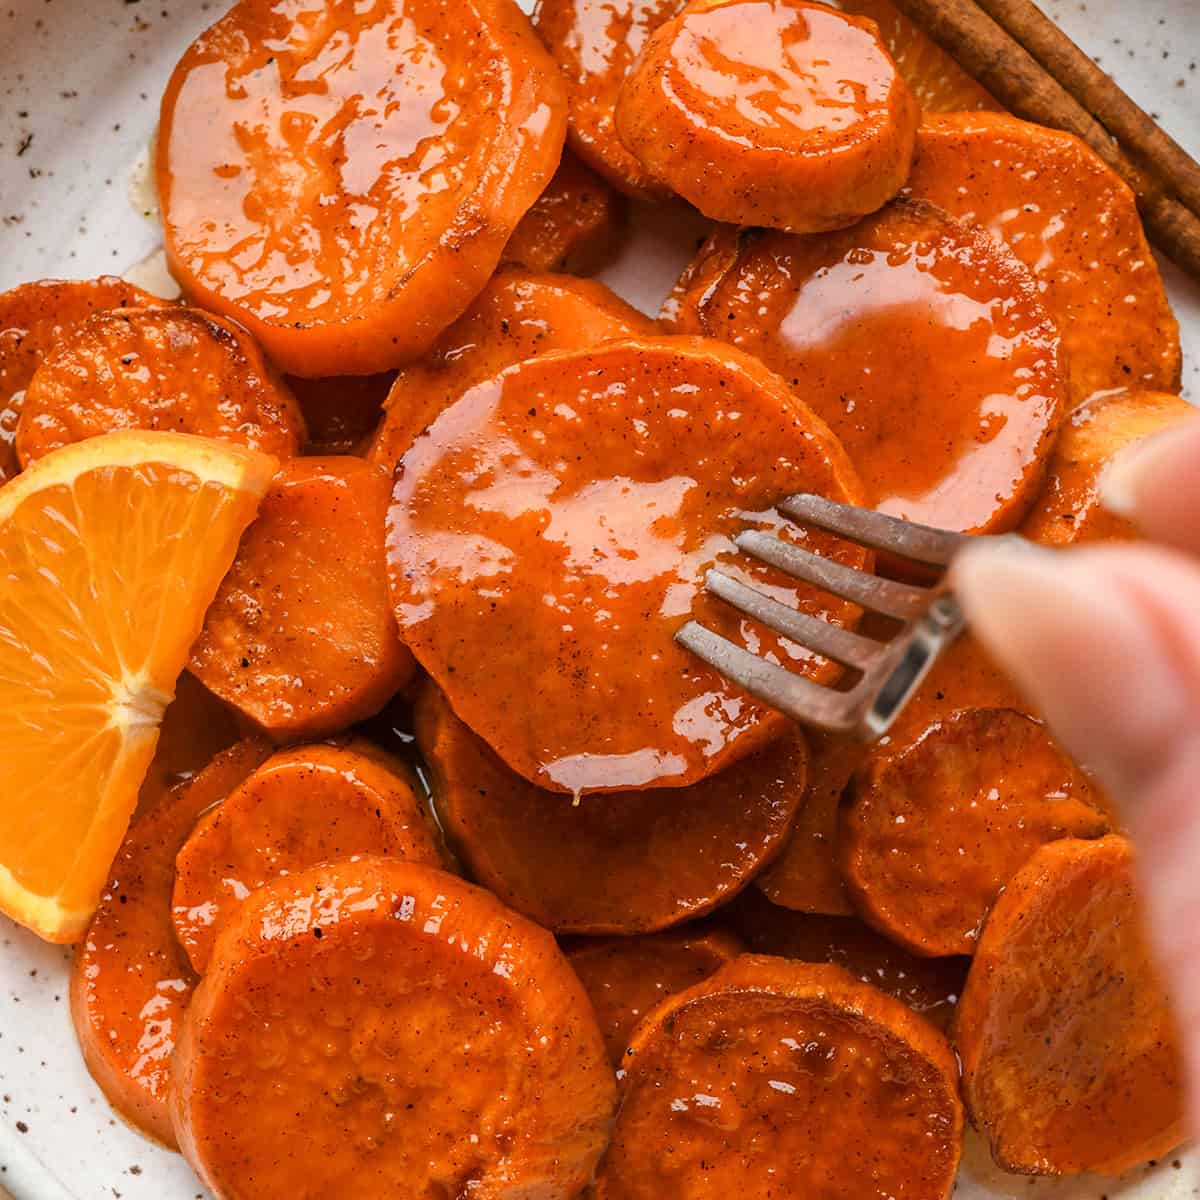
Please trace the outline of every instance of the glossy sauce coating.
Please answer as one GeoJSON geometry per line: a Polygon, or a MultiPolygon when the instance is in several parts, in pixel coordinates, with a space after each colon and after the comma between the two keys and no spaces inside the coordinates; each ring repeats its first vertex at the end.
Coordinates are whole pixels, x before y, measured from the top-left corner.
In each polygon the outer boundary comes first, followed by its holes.
{"type": "Polygon", "coordinates": [[[726,1200],[730,1197],[819,1196],[826,1200],[945,1200],[951,1193],[960,1151],[962,1114],[957,1092],[957,1063],[943,1036],[899,1002],[836,968],[746,955],[697,986],[666,1001],[638,1028],[625,1061],[622,1107],[597,1190],[600,1200],[726,1200]]]}
{"type": "Polygon", "coordinates": [[[549,934],[504,908],[494,897],[438,870],[376,858],[316,868],[254,892],[218,939],[210,970],[196,991],[176,1057],[173,1115],[183,1152],[219,1200],[304,1196],[372,1200],[385,1196],[572,1199],[589,1180],[607,1138],[615,1101],[615,1084],[598,1027],[581,985],[549,934]]]}
{"type": "Polygon", "coordinates": [[[197,974],[206,971],[215,935],[248,894],[274,879],[297,873],[317,864],[368,855],[377,855],[434,866],[445,866],[438,831],[404,766],[360,738],[340,745],[317,744],[275,753],[196,826],[178,853],[171,912],[176,935],[197,974]]]}
{"type": "Polygon", "coordinates": [[[375,713],[411,677],[414,661],[399,637],[386,595],[383,555],[383,530],[389,490],[385,473],[357,458],[297,459],[283,467],[260,506],[258,518],[243,537],[238,555],[207,614],[203,631],[193,647],[190,668],[211,690],[278,741],[325,736],[375,713]]]}
{"type": "Polygon", "coordinates": [[[1181,1049],[1168,999],[1143,936],[1137,899],[1132,846],[1125,838],[1112,836],[1096,841],[1062,841],[1043,846],[1009,884],[987,920],[958,1013],[956,1043],[962,1061],[964,1096],[973,1122],[990,1142],[993,1155],[1006,1170],[1029,1174],[1120,1173],[1171,1151],[1186,1137],[1181,1049]]]}
{"type": "Polygon", "coordinates": [[[919,132],[917,156],[906,193],[935,202],[955,215],[978,223],[1001,240],[1035,273],[1045,304],[1062,335],[1073,405],[1099,390],[1121,387],[1179,391],[1181,364],[1179,330],[1139,219],[1133,194],[1122,180],[1085,145],[1070,134],[1023,122],[1004,114],[977,113],[928,117],[919,132]]]}
{"type": "Polygon", "coordinates": [[[184,952],[175,940],[171,920],[171,898],[176,854],[201,813],[220,801],[267,757],[270,747],[262,741],[244,741],[218,757],[192,781],[178,786],[134,822],[114,862],[114,873],[86,935],[75,954],[71,977],[71,1011],[86,1066],[119,1114],[153,1139],[173,1147],[176,1143],[167,1103],[174,1043],[196,981],[184,952]]]}
{"type": "Polygon", "coordinates": [[[512,265],[497,272],[459,320],[442,334],[427,358],[400,371],[386,401],[384,419],[371,444],[369,457],[391,472],[398,460],[439,413],[476,385],[521,361],[556,351],[584,349],[610,339],[652,334],[655,324],[598,282],[536,272],[512,265]]]}
{"type": "Polygon", "coordinates": [[[583,798],[578,805],[560,793],[541,790],[514,772],[454,714],[444,696],[431,685],[423,689],[416,710],[416,736],[430,770],[436,809],[452,845],[473,876],[514,908],[556,932],[629,934],[654,931],[706,913],[732,897],[780,850],[804,795],[808,750],[802,733],[789,731],[777,743],[712,778],[682,789],[633,791],[583,798]]]}
{"type": "Polygon", "coordinates": [[[556,70],[521,12],[507,0],[381,0],[368,6],[344,0],[242,0],[188,48],[165,90],[158,143],[157,178],[169,265],[191,299],[246,323],[284,370],[306,376],[376,373],[417,356],[459,314],[492,272],[514,227],[554,174],[565,134],[565,98],[556,70]]]}
{"type": "Polygon", "coordinates": [[[677,16],[654,32],[636,61],[617,99],[616,123],[619,136],[653,178],[661,180],[714,220],[808,233],[844,227],[888,202],[905,182],[911,163],[920,109],[871,23],[807,0],[692,0],[677,16]]]}
{"type": "Polygon", "coordinates": [[[674,643],[673,635],[690,615],[813,678],[834,678],[829,664],[737,617],[701,591],[705,569],[715,564],[781,599],[843,625],[854,617],[848,606],[769,568],[734,558],[730,536],[744,527],[772,530],[856,566],[866,561],[863,550],[785,523],[772,506],[780,497],[803,490],[854,500],[858,481],[826,427],[755,360],[705,339],[640,339],[525,362],[473,390],[445,411],[401,461],[388,519],[390,591],[406,641],[458,713],[515,770],[542,788],[569,793],[695,784],[781,734],[784,718],[766,711],[674,643]]]}
{"type": "Polygon", "coordinates": [[[395,378],[394,371],[362,376],[342,376],[320,379],[304,379],[293,376],[286,379],[303,412],[308,432],[307,453],[320,456],[364,454],[371,438],[382,419],[383,404],[395,378]]]}
{"type": "Polygon", "coordinates": [[[985,916],[1007,882],[1041,844],[1066,837],[1096,838],[1110,830],[1104,806],[1087,776],[1066,757],[1039,722],[1008,709],[966,709],[929,726],[918,739],[874,750],[858,773],[839,824],[838,849],[844,878],[859,914],[887,936],[921,955],[972,954],[985,916]]]}
{"type": "Polygon", "coordinates": [[[23,466],[64,445],[119,429],[133,428],[196,434],[236,442],[284,459],[297,455],[306,438],[303,416],[293,396],[262,355],[247,332],[235,324],[199,310],[181,307],[125,309],[93,314],[44,357],[28,386],[16,436],[16,449],[23,466]]]}
{"type": "Polygon", "coordinates": [[[588,165],[628,195],[645,199],[665,199],[670,192],[648,175],[617,134],[614,117],[618,94],[634,61],[654,31],[682,8],[686,0],[538,0],[533,17],[537,32],[560,67],[568,88],[568,146],[588,165]]]}
{"type": "Polygon", "coordinates": [[[638,937],[605,939],[581,942],[567,950],[567,957],[586,990],[594,1008],[613,1066],[621,1069],[631,1036],[638,1023],[670,996],[698,984],[742,953],[742,944],[729,933],[692,928],[638,937]]]}

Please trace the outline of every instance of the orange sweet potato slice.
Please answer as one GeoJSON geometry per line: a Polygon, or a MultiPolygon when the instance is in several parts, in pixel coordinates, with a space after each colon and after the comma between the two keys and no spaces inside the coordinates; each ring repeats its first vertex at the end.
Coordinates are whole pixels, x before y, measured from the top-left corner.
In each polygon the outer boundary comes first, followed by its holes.
{"type": "Polygon", "coordinates": [[[533,19],[538,33],[559,66],[566,82],[568,102],[568,146],[588,165],[629,196],[645,199],[664,199],[671,193],[648,175],[618,136],[614,116],[618,95],[632,65],[654,31],[682,8],[685,0],[538,0],[533,19]]]}
{"type": "Polygon", "coordinates": [[[973,1123],[989,1141],[995,1160],[1007,1170],[1028,1174],[1069,1175],[1088,1171],[1113,1176],[1174,1149],[1186,1136],[1181,1049],[1169,1001],[1142,935],[1131,844],[1122,837],[1111,836],[1095,841],[1064,840],[1041,847],[1009,883],[987,919],[957,1015],[956,1041],[963,1068],[964,1097],[973,1123]]]}
{"type": "Polygon", "coordinates": [[[803,797],[808,754],[803,736],[796,731],[727,771],[684,789],[640,790],[586,798],[577,805],[560,793],[541,790],[514,772],[454,714],[443,694],[431,685],[423,689],[416,707],[415,732],[430,772],[435,804],[447,836],[472,875],[510,906],[558,933],[623,934],[651,932],[709,912],[736,894],[780,850],[803,797]]]}
{"type": "Polygon", "coordinates": [[[621,1109],[597,1190],[601,1200],[699,1200],[703,1197],[820,1196],[829,1200],[879,1200],[899,1196],[944,1200],[951,1194],[960,1153],[962,1114],[957,1091],[957,1063],[944,1035],[901,1003],[835,967],[744,955],[704,982],[663,1002],[637,1029],[625,1059],[621,1109]]]}
{"type": "Polygon", "coordinates": [[[395,371],[375,375],[361,376],[344,376],[322,379],[287,378],[287,383],[299,403],[308,431],[307,453],[320,456],[364,454],[372,436],[381,421],[384,401],[395,379],[395,371]]]}
{"type": "Polygon", "coordinates": [[[193,648],[190,668],[199,680],[278,742],[325,736],[376,713],[413,674],[413,658],[400,640],[386,594],[383,539],[389,487],[385,473],[359,458],[300,458],[285,465],[269,490],[206,617],[204,628],[193,648]]]}
{"type": "Polygon", "coordinates": [[[975,532],[1012,529],[1034,499],[1064,406],[1064,380],[1056,331],[1027,267],[980,229],[966,226],[932,205],[900,200],[848,230],[822,237],[719,229],[680,281],[664,315],[678,332],[708,332],[755,354],[787,380],[842,440],[861,477],[869,502],[887,512],[931,525],[975,532]]]}
{"type": "Polygon", "coordinates": [[[598,1026],[582,986],[550,935],[502,906],[493,896],[442,872],[411,863],[371,858],[318,868],[272,883],[250,896],[217,941],[210,970],[195,993],[176,1053],[173,1112],[180,1145],[200,1177],[221,1200],[309,1195],[354,1200],[394,1197],[575,1197],[590,1178],[607,1139],[615,1102],[615,1083],[598,1026]]]}
{"type": "Polygon", "coordinates": [[[565,271],[585,276],[598,268],[614,253],[627,213],[621,196],[605,181],[567,150],[557,171],[546,189],[518,224],[505,249],[502,262],[521,264],[534,271],[565,271]]]}
{"type": "Polygon", "coordinates": [[[270,753],[266,741],[245,741],[220,755],[191,781],[178,786],[134,822],[114,863],[113,876],[73,961],[70,989],[71,1013],[86,1066],[118,1113],[147,1135],[169,1146],[176,1145],[167,1100],[175,1040],[196,981],[185,955],[176,942],[171,922],[171,898],[176,854],[199,816],[245,779],[270,753]]]}
{"type": "Polygon", "coordinates": [[[96,279],[75,281],[45,280],[25,283],[0,295],[0,483],[18,471],[18,462],[13,445],[26,389],[43,358],[56,346],[60,339],[95,312],[128,307],[144,307],[162,303],[153,296],[115,276],[103,276],[96,279]]]}
{"type": "Polygon", "coordinates": [[[246,324],[284,371],[310,377],[377,373],[419,356],[460,313],[491,275],[515,226],[544,189],[558,164],[565,133],[566,101],[558,73],[524,15],[508,0],[385,0],[365,6],[346,0],[241,0],[186,50],[163,94],[157,154],[157,179],[169,266],[189,299],[246,324]]]}
{"type": "Polygon", "coordinates": [[[340,745],[318,744],[278,752],[265,762],[215,809],[199,821],[178,853],[172,905],[175,933],[197,974],[206,972],[216,934],[247,895],[273,879],[297,873],[312,866],[357,856],[377,855],[434,866],[445,866],[439,833],[406,768],[361,738],[340,745]]]}
{"type": "Polygon", "coordinates": [[[600,939],[581,942],[567,951],[567,957],[591,999],[613,1065],[620,1070],[632,1034],[637,1024],[665,999],[703,981],[742,953],[741,943],[729,933],[691,928],[639,937],[600,939]]]}
{"type": "Polygon", "coordinates": [[[872,22],[805,0],[693,0],[651,35],[619,93],[615,116],[618,134],[651,177],[666,184],[713,220],[809,233],[845,227],[887,203],[905,183],[911,164],[920,110],[872,22]]]}
{"type": "Polygon", "coordinates": [[[243,444],[284,459],[298,454],[305,438],[304,419],[291,393],[266,363],[249,334],[234,324],[198,310],[183,307],[127,309],[100,312],[87,319],[45,356],[27,387],[16,438],[16,449],[23,466],[65,445],[120,429],[146,429],[197,434],[243,444]]]}
{"type": "Polygon", "coordinates": [[[462,317],[444,332],[425,361],[401,369],[385,403],[385,418],[373,439],[368,456],[390,472],[400,457],[439,413],[473,387],[521,361],[555,351],[582,349],[613,339],[652,334],[654,323],[599,283],[510,267],[499,271],[462,317]]]}
{"type": "Polygon", "coordinates": [[[1078,407],[1064,423],[1052,455],[1041,495],[1021,526],[1023,535],[1044,545],[1060,546],[1102,540],[1126,540],[1138,536],[1132,523],[1108,511],[1101,502],[1099,486],[1105,467],[1117,453],[1127,446],[1195,416],[1196,409],[1180,397],[1156,392],[1119,392],[1098,394],[1078,407]]]}
{"type": "Polygon", "coordinates": [[[856,777],[837,832],[843,876],[859,914],[887,936],[916,953],[935,956],[973,953],[984,918],[1005,884],[1042,843],[1066,837],[1097,838],[1110,829],[1103,803],[1087,776],[1066,757],[1039,722],[1007,709],[966,709],[929,726],[916,741],[875,749],[856,777]]]}
{"type": "Polygon", "coordinates": [[[843,625],[857,616],[845,603],[732,553],[731,534],[748,527],[776,530],[840,561],[863,564],[863,550],[784,522],[772,506],[783,496],[804,490],[854,500],[858,483],[836,439],[772,374],[750,357],[706,339],[634,339],[528,361],[473,389],[440,416],[400,461],[389,518],[388,552],[391,592],[405,640],[458,713],[514,770],[543,789],[579,793],[694,784],[779,736],[785,724],[673,642],[673,634],[691,614],[810,677],[834,679],[833,667],[791,643],[740,623],[729,608],[702,594],[705,569],[716,564],[794,605],[843,625]]]}
{"type": "Polygon", "coordinates": [[[979,113],[927,117],[918,136],[918,153],[907,191],[979,224],[1003,241],[1037,276],[1046,307],[1059,326],[1066,354],[1072,404],[1077,404],[1100,389],[1126,387],[1178,392],[1180,383],[1181,357],[1178,324],[1172,313],[1130,189],[1093,151],[1071,134],[1024,122],[1003,114],[979,113]]]}

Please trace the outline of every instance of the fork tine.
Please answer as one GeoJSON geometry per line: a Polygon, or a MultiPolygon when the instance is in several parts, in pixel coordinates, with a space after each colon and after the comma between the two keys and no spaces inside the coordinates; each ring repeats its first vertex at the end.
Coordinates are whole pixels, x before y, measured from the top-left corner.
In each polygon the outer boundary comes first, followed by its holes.
{"type": "Polygon", "coordinates": [[[844,565],[793,545],[758,530],[739,533],[734,540],[739,549],[793,576],[877,612],[903,620],[909,620],[917,616],[930,603],[930,593],[925,589],[877,577],[844,565]]]}
{"type": "Polygon", "coordinates": [[[969,536],[909,522],[882,513],[859,508],[812,494],[797,494],[776,505],[779,511],[800,522],[809,524],[877,550],[888,551],[919,562],[934,565],[947,565],[969,536]]]}
{"type": "Polygon", "coordinates": [[[675,640],[714,668],[724,676],[767,704],[796,720],[834,732],[851,732],[855,727],[855,706],[852,693],[835,692],[756,656],[694,621],[689,621],[676,632],[675,640]]]}
{"type": "Polygon", "coordinates": [[[882,647],[880,643],[790,608],[719,571],[711,570],[706,574],[706,589],[738,610],[747,614],[776,632],[821,655],[860,670],[866,670],[879,656],[882,647]]]}

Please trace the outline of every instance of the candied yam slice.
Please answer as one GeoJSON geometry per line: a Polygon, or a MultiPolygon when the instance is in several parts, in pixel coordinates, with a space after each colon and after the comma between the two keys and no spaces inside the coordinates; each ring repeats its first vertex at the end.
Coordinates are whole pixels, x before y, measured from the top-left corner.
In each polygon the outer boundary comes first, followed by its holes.
{"type": "Polygon", "coordinates": [[[414,661],[399,637],[387,597],[384,560],[384,526],[389,490],[387,476],[376,466],[352,457],[295,459],[283,467],[263,501],[259,517],[243,538],[235,561],[205,618],[203,629],[192,650],[190,669],[202,683],[278,742],[333,734],[377,712],[411,677],[414,661]]]}
{"type": "Polygon", "coordinates": [[[576,793],[694,784],[779,736],[786,724],[675,644],[672,636],[690,615],[815,680],[836,679],[832,664],[741,619],[702,591],[705,570],[715,565],[798,608],[843,626],[858,616],[850,606],[761,564],[738,560],[730,536],[743,528],[770,530],[853,567],[868,562],[864,550],[785,522],[773,507],[780,497],[804,490],[856,502],[858,483],[837,441],[779,379],[746,355],[704,338],[613,341],[596,349],[529,360],[474,388],[444,412],[400,461],[389,518],[388,552],[391,592],[405,640],[460,716],[517,772],[543,789],[576,793]]]}
{"type": "Polygon", "coordinates": [[[583,798],[578,805],[562,793],[540,790],[512,770],[455,715],[440,690],[428,685],[419,696],[415,717],[416,737],[429,769],[435,805],[450,842],[473,876],[510,906],[558,933],[627,934],[655,931],[709,912],[732,897],[780,850],[803,797],[808,755],[803,735],[793,732],[727,771],[683,789],[633,791],[583,798]]]}
{"type": "Polygon", "coordinates": [[[1064,379],[1057,331],[1041,302],[1036,283],[1024,265],[980,229],[966,226],[931,204],[900,200],[850,229],[823,237],[719,229],[682,277],[663,315],[678,332],[710,334],[756,355],[791,384],[797,395],[831,426],[857,469],[870,504],[907,519],[966,532],[994,532],[1013,528],[1035,496],[1064,408],[1064,379]]]}
{"type": "Polygon", "coordinates": [[[97,313],[83,322],[44,356],[28,386],[16,436],[16,450],[23,466],[66,444],[122,429],[143,429],[195,434],[241,444],[285,459],[298,454],[306,436],[303,416],[293,396],[267,363],[248,333],[235,324],[199,310],[179,306],[167,308],[127,308],[97,313]]]}
{"type": "Polygon", "coordinates": [[[498,272],[457,322],[443,333],[426,359],[401,369],[386,399],[384,420],[373,438],[368,456],[389,471],[439,413],[476,385],[521,361],[555,351],[584,349],[609,340],[654,333],[654,323],[598,282],[530,271],[512,265],[498,272]]]}
{"type": "Polygon", "coordinates": [[[702,982],[742,953],[741,943],[729,933],[692,928],[637,937],[611,938],[583,941],[567,950],[567,957],[586,990],[596,1014],[613,1065],[620,1070],[632,1034],[637,1024],[666,998],[702,982]]]}
{"type": "Polygon", "coordinates": [[[169,266],[190,299],[245,324],[284,370],[303,377],[377,373],[418,357],[460,313],[492,274],[511,232],[554,175],[565,135],[565,95],[558,71],[512,0],[385,0],[365,6],[349,0],[242,0],[189,46],[166,86],[157,149],[157,179],[169,266]]]}
{"type": "Polygon", "coordinates": [[[1178,392],[1181,375],[1180,333],[1139,218],[1133,192],[1091,149],[1073,135],[993,113],[928,116],[919,131],[916,160],[906,193],[934,202],[959,217],[976,222],[1005,243],[1035,274],[1046,306],[1062,334],[1072,404],[1078,404],[1098,390],[1125,387],[1178,392]]]}
{"type": "Polygon", "coordinates": [[[650,176],[665,183],[713,220],[809,233],[845,227],[887,203],[905,183],[911,164],[920,109],[881,40],[875,23],[805,0],[694,0],[652,34],[620,90],[615,115],[618,134],[650,176]]]}
{"type": "Polygon", "coordinates": [[[216,934],[247,895],[274,879],[323,863],[359,856],[376,855],[434,866],[445,866],[439,834],[407,768],[361,738],[341,744],[316,744],[279,752],[266,761],[198,823],[178,852],[172,910],[175,933],[196,972],[202,974],[207,968],[216,934]]]}
{"type": "Polygon", "coordinates": [[[669,190],[649,176],[618,136],[614,116],[618,96],[630,68],[654,31],[682,8],[685,0],[537,0],[533,18],[536,30],[557,63],[566,82],[568,105],[568,144],[581,160],[627,195],[656,201],[670,196],[669,190]]]}
{"type": "Polygon", "coordinates": [[[377,858],[316,868],[270,884],[251,895],[217,940],[210,969],[195,993],[176,1053],[172,1111],[181,1148],[203,1181],[223,1200],[309,1195],[361,1200],[395,1197],[522,1196],[570,1200],[589,1182],[608,1135],[615,1104],[615,1081],[587,995],[550,934],[508,910],[489,894],[432,868],[377,858]]]}
{"type": "Polygon", "coordinates": [[[176,786],[134,822],[113,864],[113,874],[72,963],[70,990],[71,1012],[84,1063],[117,1112],[145,1134],[170,1147],[176,1144],[167,1100],[175,1040],[196,981],[186,956],[176,941],[170,915],[176,854],[201,814],[224,798],[269,755],[266,741],[246,740],[222,753],[193,779],[176,786]]]}
{"type": "Polygon", "coordinates": [[[78,940],[89,921],[127,828],[157,742],[159,726],[204,614],[278,465],[274,458],[245,448],[181,434],[123,432],[75,443],[39,461],[0,489],[0,708],[6,715],[0,747],[0,780],[7,802],[0,813],[0,909],[50,941],[78,940]]]}
{"type": "Polygon", "coordinates": [[[1100,498],[1100,482],[1107,464],[1125,447],[1195,416],[1196,409],[1180,397],[1157,392],[1119,391],[1097,394],[1078,407],[1066,420],[1058,437],[1041,494],[1022,524],[1021,534],[1044,545],[1059,546],[1103,540],[1126,540],[1138,536],[1132,523],[1106,510],[1100,498]]]}
{"type": "Polygon", "coordinates": [[[699,1200],[710,1197],[822,1196],[823,1200],[887,1200],[899,1196],[923,1200],[947,1200],[953,1187],[962,1134],[957,1062],[943,1035],[900,1002],[836,968],[762,956],[743,956],[700,984],[665,1001],[638,1027],[626,1056],[621,1109],[597,1190],[602,1200],[699,1200]]]}
{"type": "Polygon", "coordinates": [[[1011,709],[966,709],[930,725],[916,740],[874,749],[856,777],[839,825],[838,847],[844,878],[858,913],[887,936],[920,955],[972,954],[985,916],[1007,882],[1041,844],[1066,837],[1097,838],[1111,828],[1104,804],[1088,777],[1066,757],[1040,723],[1011,709]]]}
{"type": "Polygon", "coordinates": [[[1125,838],[1111,836],[1095,841],[1065,840],[1042,846],[1009,883],[987,919],[957,1015],[956,1044],[962,1062],[964,1098],[973,1123],[990,1142],[994,1158],[1006,1170],[1027,1174],[1066,1175],[1087,1172],[1115,1175],[1172,1151],[1186,1136],[1181,1048],[1169,1001],[1142,933],[1132,846],[1125,838]]]}

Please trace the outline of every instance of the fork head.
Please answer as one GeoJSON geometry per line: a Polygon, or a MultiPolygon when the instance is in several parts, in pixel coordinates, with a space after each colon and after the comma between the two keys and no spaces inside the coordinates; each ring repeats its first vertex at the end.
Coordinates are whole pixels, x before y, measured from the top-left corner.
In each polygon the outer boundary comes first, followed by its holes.
{"type": "MultiPolygon", "coordinates": [[[[719,571],[708,571],[706,589],[744,614],[811,651],[842,664],[854,673],[852,686],[839,690],[817,684],[744,649],[693,620],[676,633],[676,640],[754,696],[797,721],[828,731],[871,741],[886,732],[939,657],[964,629],[964,617],[943,579],[929,587],[887,579],[845,566],[761,531],[746,531],[733,539],[740,550],[792,576],[903,623],[900,630],[886,642],[843,629],[793,609],[719,571]]],[[[944,569],[970,537],[921,525],[808,494],[789,497],[777,506],[784,515],[892,556],[944,569]]]]}

